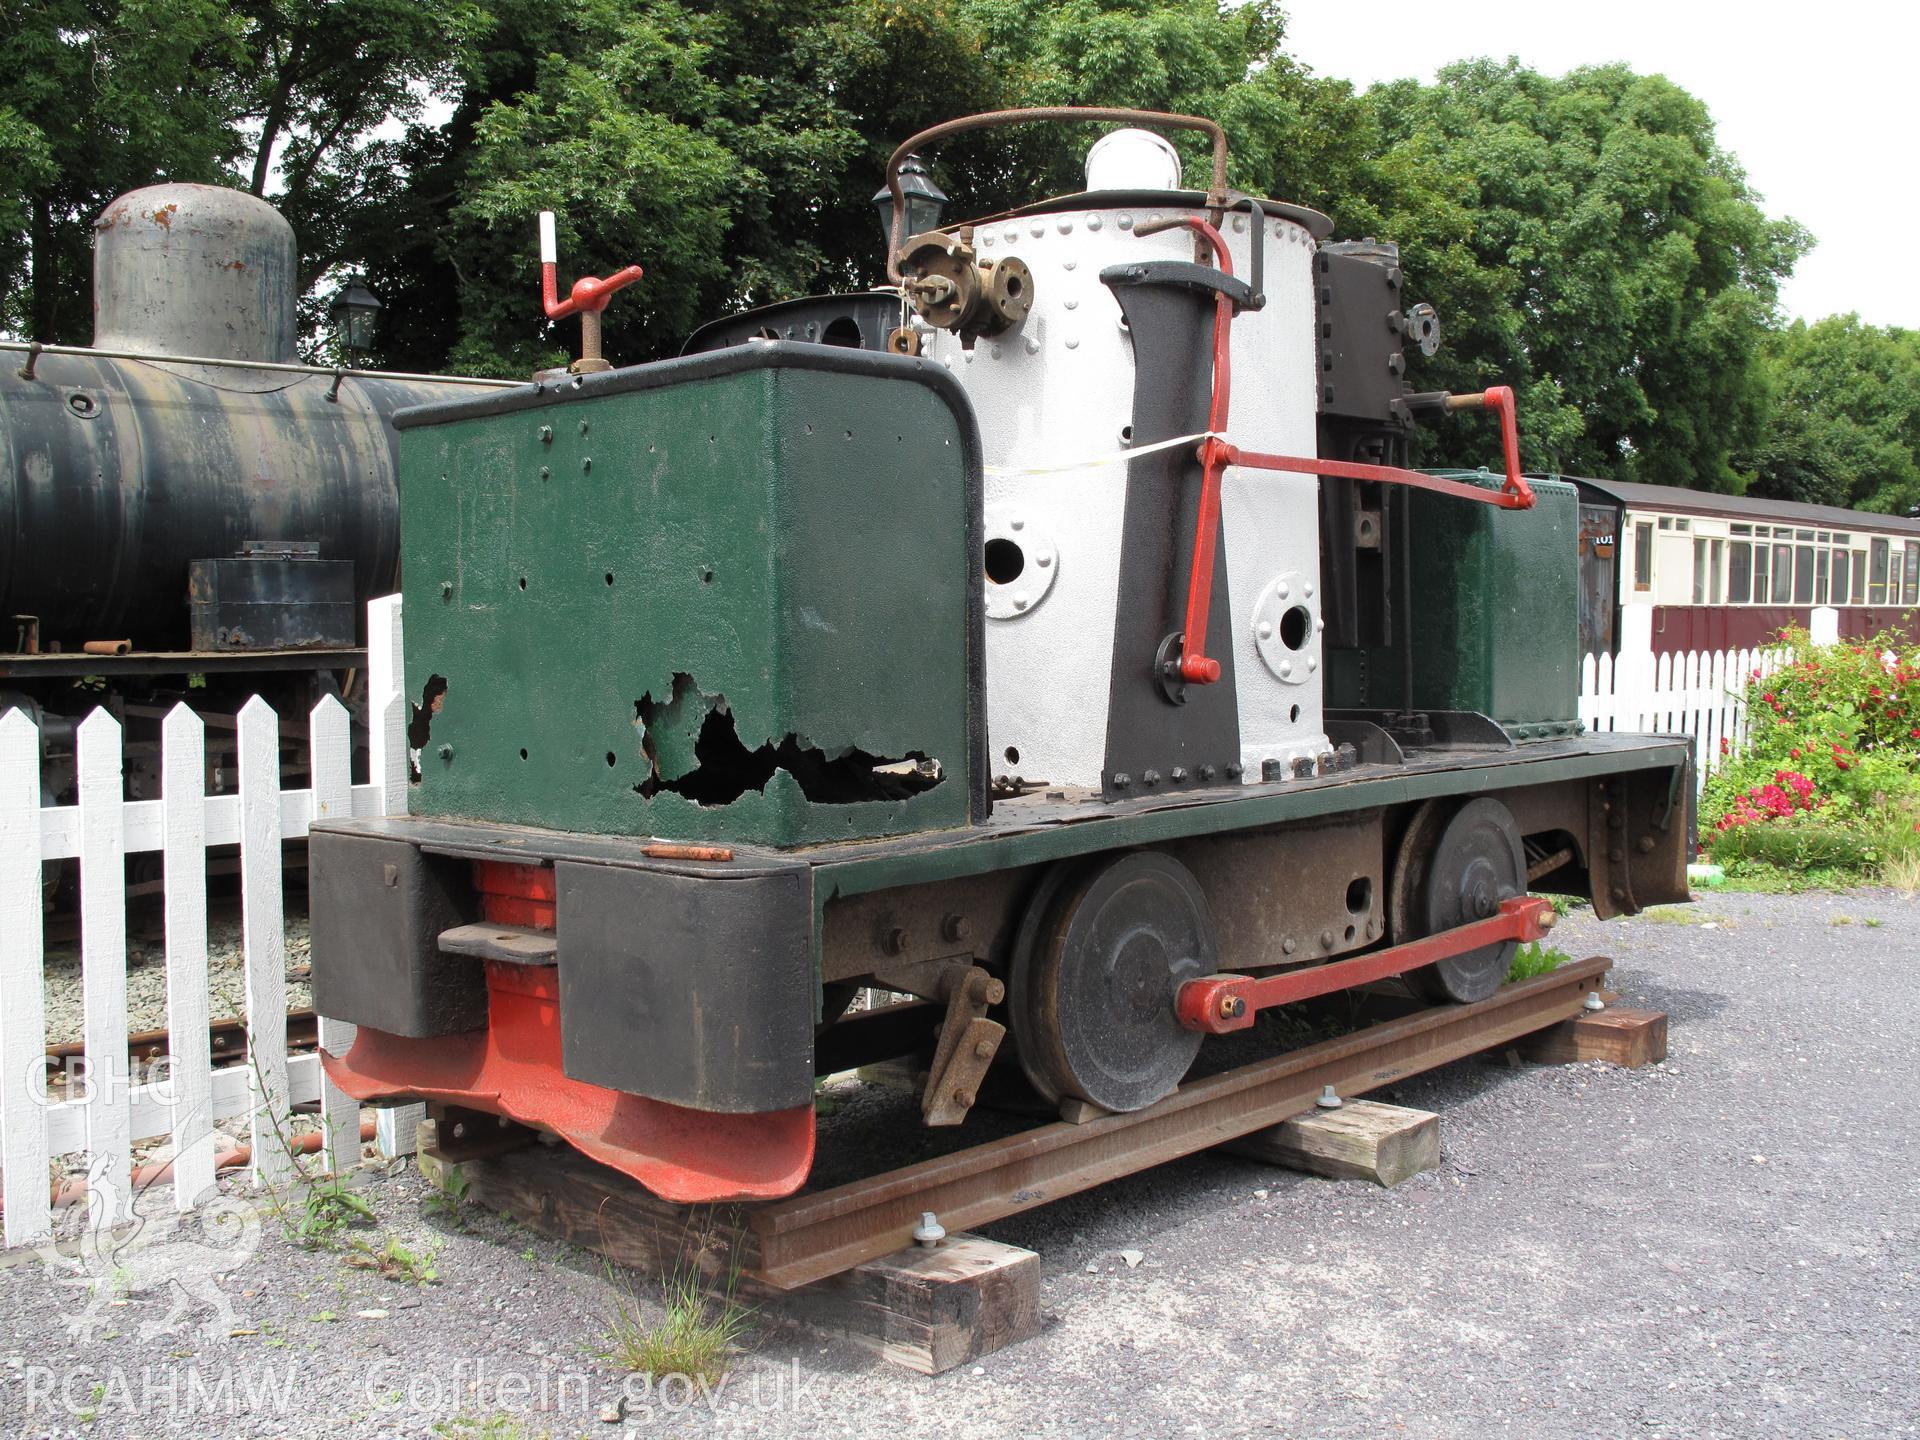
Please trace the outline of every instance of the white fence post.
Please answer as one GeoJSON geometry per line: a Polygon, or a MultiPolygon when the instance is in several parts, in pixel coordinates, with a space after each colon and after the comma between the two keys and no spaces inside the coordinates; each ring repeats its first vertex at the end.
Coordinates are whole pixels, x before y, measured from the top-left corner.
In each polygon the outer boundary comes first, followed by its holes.
{"type": "MultiPolygon", "coordinates": [[[[348,819],[351,813],[350,759],[351,739],[349,714],[337,698],[326,696],[313,708],[310,718],[310,766],[313,788],[313,821],[348,819]]],[[[352,1168],[360,1158],[359,1105],[323,1075],[321,1082],[321,1106],[329,1171],[338,1175],[352,1168]]],[[[344,1055],[352,1046],[357,1027],[322,1016],[318,1022],[320,1044],[330,1055],[344,1055]]]]}
{"type": "Polygon", "coordinates": [[[291,1176],[294,1160],[281,1136],[290,1118],[285,1017],[286,1001],[278,716],[257,694],[238,713],[238,733],[242,914],[246,1022],[248,1034],[251,1156],[248,1175],[255,1184],[275,1184],[291,1176]]]}
{"type": "Polygon", "coordinates": [[[0,1168],[0,1203],[4,1204],[4,1244],[9,1247],[35,1242],[50,1234],[49,1162],[44,1067],[43,938],[39,739],[37,729],[24,711],[14,708],[0,715],[0,1168]]]}
{"type": "Polygon", "coordinates": [[[216,1183],[212,1112],[212,1072],[209,1031],[204,725],[197,714],[182,701],[166,716],[162,729],[164,863],[169,1079],[173,1088],[173,1185],[176,1210],[190,1210],[216,1183]]]}
{"type": "Polygon", "coordinates": [[[121,725],[105,710],[96,708],[77,728],[78,805],[80,832],[81,934],[88,1177],[95,1221],[104,1228],[131,1218],[130,1076],[127,1044],[125,866],[121,725]]]}

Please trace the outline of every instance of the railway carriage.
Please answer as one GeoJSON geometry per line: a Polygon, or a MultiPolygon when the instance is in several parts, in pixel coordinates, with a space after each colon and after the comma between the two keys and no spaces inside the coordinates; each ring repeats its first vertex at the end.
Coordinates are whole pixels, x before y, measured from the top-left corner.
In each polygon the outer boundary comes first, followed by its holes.
{"type": "Polygon", "coordinates": [[[1407,346],[1437,342],[1436,317],[1410,300],[1391,244],[1332,241],[1325,216],[1226,188],[1225,137],[1209,121],[1108,111],[1046,111],[958,122],[1088,118],[1141,126],[1106,138],[1084,191],[960,225],[905,226],[901,163],[958,125],[914,136],[890,164],[892,295],[797,301],[715,327],[683,358],[562,377],[400,415],[406,660],[420,770],[406,815],[314,827],[311,879],[315,1008],[360,1027],[327,1073],[361,1100],[425,1099],[539,1126],[676,1202],[782,1197],[804,1185],[813,1159],[815,1074],[847,1064],[848,1004],[861,986],[914,996],[882,1022],[923,1064],[925,1123],[961,1125],[994,1075],[1074,1117],[1145,1114],[1176,1090],[1210,1037],[1251,1028],[1262,1010],[1395,975],[1436,1004],[1479,1001],[1504,981],[1513,950],[1552,922],[1540,889],[1589,896],[1602,917],[1683,898],[1693,838],[1685,740],[1583,733],[1577,719],[1576,487],[1519,474],[1510,394],[1416,394],[1405,380],[1407,346]],[[1483,425],[1496,467],[1437,475],[1405,467],[1419,424],[1483,425]],[[1212,184],[1186,190],[1164,127],[1200,129],[1214,140],[1212,184]]]}
{"type": "MultiPolygon", "coordinates": [[[[1763,646],[1788,625],[1809,628],[1814,607],[1830,606],[1838,611],[1841,636],[1860,639],[1890,628],[1908,629],[1920,599],[1920,519],[1815,505],[1623,482],[1578,480],[1583,512],[1596,520],[1582,537],[1582,587],[1594,616],[1630,605],[1649,605],[1655,654],[1763,646]]],[[[1591,652],[1617,649],[1611,612],[1584,637],[1591,652]]]]}

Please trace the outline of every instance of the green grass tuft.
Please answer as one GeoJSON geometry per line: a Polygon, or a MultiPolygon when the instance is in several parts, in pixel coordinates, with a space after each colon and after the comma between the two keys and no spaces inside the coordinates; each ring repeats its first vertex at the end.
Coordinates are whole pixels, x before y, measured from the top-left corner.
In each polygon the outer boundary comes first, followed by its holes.
{"type": "Polygon", "coordinates": [[[1519,947],[1510,966],[1506,983],[1512,983],[1550,973],[1572,958],[1566,951],[1544,946],[1538,942],[1531,942],[1519,947]]]}
{"type": "Polygon", "coordinates": [[[731,1272],[725,1292],[713,1297],[707,1293],[696,1270],[689,1265],[662,1279],[663,1318],[650,1323],[633,1297],[622,1294],[605,1314],[606,1344],[593,1353],[618,1367],[658,1379],[670,1375],[683,1375],[707,1387],[718,1382],[726,1371],[739,1341],[750,1327],[751,1311],[737,1302],[732,1291],[738,1269],[731,1272]]]}

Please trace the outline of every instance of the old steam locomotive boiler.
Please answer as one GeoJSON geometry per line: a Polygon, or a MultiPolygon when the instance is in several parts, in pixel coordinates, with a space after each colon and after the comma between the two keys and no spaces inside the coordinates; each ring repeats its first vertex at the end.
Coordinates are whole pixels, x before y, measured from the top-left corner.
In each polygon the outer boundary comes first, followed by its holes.
{"type": "Polygon", "coordinates": [[[1476,1002],[1503,984],[1514,949],[1552,921],[1539,889],[1588,896],[1602,917],[1684,897],[1692,793],[1683,741],[1585,732],[1576,719],[1575,491],[1519,474],[1511,395],[1414,394],[1403,377],[1406,346],[1434,341],[1432,311],[1407,303],[1393,246],[1331,242],[1325,216],[1226,189],[1225,139],[1210,121],[1068,110],[1214,136],[1211,186],[1184,190],[1175,148],[1144,128],[1110,133],[1091,156],[1088,191],[908,234],[899,167],[928,131],[893,157],[893,293],[792,302],[728,322],[696,354],[408,410],[401,415],[406,661],[420,765],[407,816],[317,826],[312,843],[314,1004],[360,1029],[326,1071],[355,1098],[419,1097],[539,1126],[676,1202],[790,1195],[808,1178],[815,1142],[814,1078],[859,986],[915,996],[927,1124],[961,1124],[987,1079],[1013,1077],[1071,1116],[1124,1117],[1168,1102],[1210,1037],[1252,1027],[1260,1010],[1397,974],[1432,1002],[1476,1002]],[[1405,468],[1415,425],[1487,422],[1492,471],[1432,474],[1405,468]]]}
{"type": "Polygon", "coordinates": [[[50,802],[71,787],[73,726],[104,699],[131,725],[127,778],[133,795],[151,795],[157,785],[157,720],[176,699],[190,698],[198,710],[231,713],[253,692],[298,712],[364,666],[364,602],[394,589],[399,559],[395,410],[499,382],[320,368],[298,363],[296,242],[292,227],[267,201],[224,187],[169,182],[129,192],[110,203],[95,220],[93,346],[6,342],[0,373],[0,712],[17,705],[33,716],[46,743],[43,784],[50,802]]]}

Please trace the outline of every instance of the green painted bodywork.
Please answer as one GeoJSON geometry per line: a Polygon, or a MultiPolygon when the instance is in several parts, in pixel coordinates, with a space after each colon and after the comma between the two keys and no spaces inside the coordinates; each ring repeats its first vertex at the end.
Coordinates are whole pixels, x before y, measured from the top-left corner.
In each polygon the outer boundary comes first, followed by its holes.
{"type": "Polygon", "coordinates": [[[949,377],[918,362],[770,344],[408,413],[400,422],[406,686],[415,705],[444,679],[409,805],[411,813],[583,832],[790,846],[965,825],[974,788],[969,723],[979,638],[974,557],[978,527],[978,457],[972,422],[949,377]],[[701,728],[731,724],[741,755],[769,746],[880,761],[937,760],[941,782],[912,795],[834,803],[809,799],[786,766],[726,803],[706,803],[658,786],[694,772],[701,728]]]}
{"type": "MultiPolygon", "coordinates": [[[[1406,697],[1404,639],[1392,647],[1328,654],[1328,706],[1339,708],[1400,708],[1475,712],[1493,718],[1517,742],[1557,738],[1575,733],[1580,663],[1577,560],[1578,492],[1565,480],[1532,480],[1537,503],[1529,510],[1508,510],[1417,490],[1409,491],[1411,577],[1401,582],[1399,557],[1395,555],[1396,594],[1410,597],[1413,693],[1406,697]]],[[[1497,490],[1502,480],[1483,471],[1440,471],[1442,476],[1497,490]]]]}

